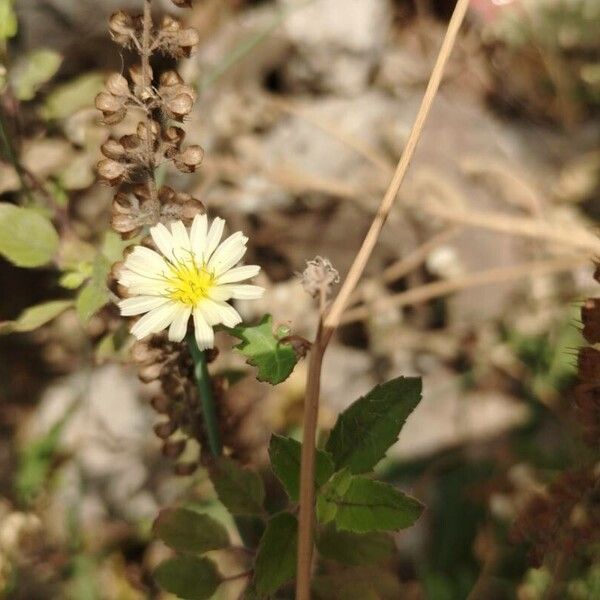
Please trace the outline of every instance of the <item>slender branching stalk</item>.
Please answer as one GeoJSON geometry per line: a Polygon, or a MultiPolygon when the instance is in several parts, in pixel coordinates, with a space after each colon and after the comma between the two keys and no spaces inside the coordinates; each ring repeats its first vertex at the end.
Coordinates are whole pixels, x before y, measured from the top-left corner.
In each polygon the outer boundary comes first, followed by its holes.
{"type": "Polygon", "coordinates": [[[296,594],[296,600],[309,600],[313,544],[314,514],[314,480],[315,438],[317,426],[322,361],[328,343],[339,324],[347,304],[361,277],[396,198],[409,166],[432,104],[440,85],[444,71],[469,4],[469,0],[458,0],[452,16],[413,127],[391,182],[368,232],[343,284],[330,309],[324,317],[311,351],[305,397],[303,443],[301,461],[299,529],[296,594]]]}

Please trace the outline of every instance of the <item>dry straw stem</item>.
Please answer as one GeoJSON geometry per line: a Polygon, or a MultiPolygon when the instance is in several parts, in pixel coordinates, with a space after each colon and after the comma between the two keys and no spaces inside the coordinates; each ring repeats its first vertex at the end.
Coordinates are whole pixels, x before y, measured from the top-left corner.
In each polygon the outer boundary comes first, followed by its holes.
{"type": "Polygon", "coordinates": [[[590,262],[590,257],[578,255],[545,260],[533,261],[511,266],[491,269],[476,273],[468,274],[448,280],[438,281],[383,298],[371,304],[362,306],[346,311],[342,317],[341,323],[345,324],[368,318],[375,311],[380,312],[387,309],[420,303],[455,292],[469,288],[505,282],[526,277],[533,277],[556,272],[566,271],[590,262]]]}
{"type": "Polygon", "coordinates": [[[444,71],[469,4],[469,0],[458,0],[452,16],[413,127],[391,182],[368,232],[344,282],[328,313],[324,317],[324,323],[319,328],[316,341],[311,350],[306,389],[301,467],[298,554],[296,592],[296,600],[309,600],[312,560],[314,517],[314,476],[315,440],[322,360],[329,340],[340,322],[341,316],[360,278],[376,244],[382,228],[386,221],[405,176],[432,104],[441,82],[444,71]]]}

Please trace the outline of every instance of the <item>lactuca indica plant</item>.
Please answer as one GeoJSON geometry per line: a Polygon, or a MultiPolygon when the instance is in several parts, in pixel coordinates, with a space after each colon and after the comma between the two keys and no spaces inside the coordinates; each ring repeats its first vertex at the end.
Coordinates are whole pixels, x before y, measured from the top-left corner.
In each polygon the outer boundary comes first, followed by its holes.
{"type": "MultiPolygon", "coordinates": [[[[158,52],[176,59],[189,56],[199,42],[198,33],[165,16],[158,27],[153,22],[150,0],[143,0],[143,14],[136,16],[119,11],[110,18],[109,29],[115,42],[138,52],[141,64],[129,68],[129,78],[113,73],[95,102],[108,127],[139,114],[134,133],[104,142],[98,172],[100,179],[117,188],[112,207],[111,227],[131,244],[111,270],[110,285],[122,317],[130,320],[130,331],[137,340],[131,354],[143,382],[159,381],[161,391],[152,398],[152,405],[163,418],[153,429],[163,444],[163,453],[174,460],[176,473],[190,476],[200,465],[206,468],[218,499],[233,517],[236,533],[207,514],[183,506],[164,509],[154,524],[154,534],[174,550],[175,555],[158,566],[154,577],[164,589],[188,600],[210,598],[221,585],[244,582],[244,598],[289,597],[296,570],[299,540],[306,538],[299,529],[298,503],[302,504],[302,444],[291,437],[273,435],[268,450],[280,500],[267,502],[266,482],[274,478],[246,466],[245,446],[237,436],[236,419],[232,419],[225,406],[226,376],[209,372],[209,365],[216,356],[215,330],[223,331],[240,340],[236,347],[256,369],[256,379],[275,385],[285,380],[312,344],[284,327],[275,328],[270,314],[252,326],[243,323],[234,301],[258,299],[266,290],[250,282],[260,272],[260,266],[242,264],[249,240],[240,230],[225,237],[226,222],[220,217],[209,218],[203,201],[164,185],[157,186],[156,169],[168,163],[187,174],[199,167],[204,153],[198,145],[185,146],[183,125],[196,99],[196,92],[173,70],[155,74],[151,57],[158,52]],[[218,565],[205,553],[218,550],[231,554],[229,559],[218,565]]],[[[420,400],[420,379],[399,378],[379,386],[350,406],[339,418],[323,448],[316,450],[314,480],[316,523],[309,523],[323,566],[314,582],[316,589],[330,586],[327,560],[347,566],[384,563],[393,552],[394,544],[389,532],[412,525],[423,509],[419,502],[387,484],[373,480],[371,472],[397,438],[407,418],[420,400]]],[[[328,260],[318,257],[308,263],[301,280],[305,291],[315,298],[322,319],[340,276],[328,260]]],[[[191,4],[183,0],[173,3],[180,7],[191,4]]]]}

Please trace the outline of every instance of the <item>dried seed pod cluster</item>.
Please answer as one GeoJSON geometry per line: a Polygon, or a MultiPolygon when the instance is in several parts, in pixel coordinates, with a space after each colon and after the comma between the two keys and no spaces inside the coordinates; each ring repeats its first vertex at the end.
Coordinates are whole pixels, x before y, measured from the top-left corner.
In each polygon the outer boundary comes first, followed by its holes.
{"type": "MultiPolygon", "coordinates": [[[[203,149],[196,145],[184,145],[185,131],[173,122],[182,123],[190,113],[196,98],[196,91],[184,82],[176,71],[169,70],[160,74],[156,85],[150,62],[151,54],[159,52],[178,58],[189,56],[199,42],[198,33],[193,29],[183,27],[180,22],[170,16],[165,16],[158,27],[153,24],[148,10],[144,15],[132,16],[122,11],[115,12],[108,21],[112,37],[117,43],[138,50],[142,63],[129,68],[129,78],[116,72],[108,78],[105,88],[96,98],[96,108],[102,112],[104,123],[114,125],[122,121],[130,110],[139,112],[141,117],[135,132],[116,139],[110,138],[100,147],[104,157],[96,167],[101,180],[114,187],[131,184],[119,190],[113,201],[111,226],[126,239],[139,234],[143,227],[154,225],[160,221],[184,220],[190,224],[196,214],[204,211],[203,203],[187,194],[177,193],[167,187],[157,188],[154,177],[155,169],[167,160],[183,173],[193,173],[203,160],[203,149]]],[[[179,7],[191,6],[191,2],[174,2],[179,7]]]]}

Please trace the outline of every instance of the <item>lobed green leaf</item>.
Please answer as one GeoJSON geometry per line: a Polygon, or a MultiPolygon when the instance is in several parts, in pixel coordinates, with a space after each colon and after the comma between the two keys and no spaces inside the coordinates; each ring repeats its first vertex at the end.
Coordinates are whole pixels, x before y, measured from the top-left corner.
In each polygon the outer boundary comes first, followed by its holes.
{"type": "Polygon", "coordinates": [[[402,493],[391,485],[362,476],[352,474],[346,469],[334,476],[322,490],[317,499],[317,515],[322,524],[335,520],[337,529],[359,533],[396,530],[411,526],[421,515],[423,507],[418,501],[402,493]]]}
{"type": "Polygon", "coordinates": [[[360,398],[340,414],[327,442],[325,449],[333,456],[336,469],[347,467],[354,473],[370,472],[384,456],[386,452],[397,440],[400,432],[407,418],[421,400],[421,378],[412,378],[400,377],[377,386],[366,395],[360,398]]]}
{"type": "Polygon", "coordinates": [[[296,559],[298,536],[298,522],[295,516],[286,512],[282,512],[273,516],[269,521],[259,544],[255,565],[254,584],[259,595],[268,595],[272,594],[285,583],[293,579],[296,571],[296,559]]]}
{"type": "Polygon", "coordinates": [[[170,547],[177,551],[201,554],[208,551],[229,547],[230,543],[227,531],[223,525],[209,516],[195,511],[183,508],[168,508],[160,512],[154,523],[154,534],[170,547]]]}
{"type": "MultiPolygon", "coordinates": [[[[270,442],[269,453],[274,473],[281,482],[292,501],[297,501],[299,497],[299,487],[301,452],[301,443],[293,439],[277,435],[273,435],[270,442]]],[[[315,485],[317,489],[327,482],[334,472],[334,465],[331,456],[325,451],[317,449],[315,463],[315,485]]]]}
{"type": "Polygon", "coordinates": [[[154,572],[155,579],[164,590],[173,594],[184,600],[206,600],[214,594],[220,584],[222,579],[213,562],[205,558],[199,558],[192,556],[182,555],[162,562],[154,572]]]}
{"type": "Polygon", "coordinates": [[[273,332],[272,315],[264,315],[259,324],[250,326],[242,325],[229,329],[230,333],[242,341],[235,348],[245,356],[248,364],[258,369],[257,379],[275,385],[287,379],[292,372],[298,359],[297,355],[293,347],[288,343],[282,342],[273,332]]]}

